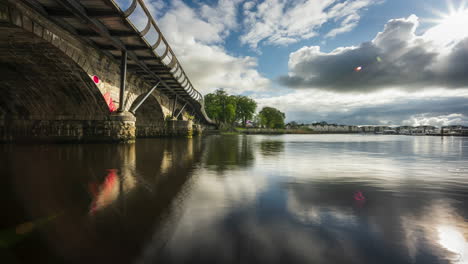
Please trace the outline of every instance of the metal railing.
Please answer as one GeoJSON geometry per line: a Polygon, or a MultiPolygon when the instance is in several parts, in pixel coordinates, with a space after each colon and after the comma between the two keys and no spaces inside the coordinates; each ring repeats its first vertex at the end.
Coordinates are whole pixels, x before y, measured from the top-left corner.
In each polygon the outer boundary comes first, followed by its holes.
{"type": "Polygon", "coordinates": [[[128,8],[124,11],[123,11],[118,3],[116,3],[127,21],[139,34],[141,38],[151,49],[155,56],[159,57],[161,62],[170,69],[169,71],[179,83],[184,90],[194,99],[200,103],[204,107],[203,97],[201,93],[196,90],[193,86],[175,55],[173,51],[170,47],[167,41],[161,32],[144,2],[144,0],[132,0],[132,2],[128,8]],[[130,16],[134,13],[138,6],[141,8],[146,16],[147,20],[145,27],[141,30],[137,28],[133,21],[131,21],[130,16]],[[144,37],[153,29],[158,34],[156,42],[152,44],[148,42],[148,38],[144,37]]]}

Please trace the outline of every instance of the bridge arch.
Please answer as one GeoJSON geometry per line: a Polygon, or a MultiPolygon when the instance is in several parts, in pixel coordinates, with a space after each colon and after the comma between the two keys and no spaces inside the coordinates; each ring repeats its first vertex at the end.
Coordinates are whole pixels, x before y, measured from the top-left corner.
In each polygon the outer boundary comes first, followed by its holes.
{"type": "Polygon", "coordinates": [[[22,139],[46,137],[83,137],[90,130],[97,129],[93,121],[106,120],[110,112],[104,99],[99,89],[82,67],[59,48],[35,34],[15,25],[6,23],[0,23],[0,71],[2,76],[0,86],[0,140],[22,139]]]}
{"type": "Polygon", "coordinates": [[[137,109],[134,113],[136,120],[135,124],[136,128],[136,137],[153,137],[165,135],[166,131],[165,126],[165,116],[164,111],[160,103],[155,96],[151,95],[145,99],[146,94],[142,94],[134,100],[131,109],[138,105],[143,99],[144,101],[137,109]]]}
{"type": "Polygon", "coordinates": [[[183,111],[182,113],[180,108],[176,108],[174,112],[174,114],[177,120],[181,121],[185,119],[184,118],[183,111]]]}
{"type": "MultiPolygon", "coordinates": [[[[41,3],[33,4],[29,1],[8,0],[0,2],[0,78],[0,91],[4,96],[0,100],[0,141],[16,141],[23,138],[35,141],[40,139],[66,141],[129,141],[135,139],[136,117],[140,117],[139,128],[158,123],[173,112],[174,107],[180,109],[186,107],[201,117],[200,122],[209,123],[202,106],[192,94],[184,94],[172,83],[168,85],[165,80],[159,80],[164,84],[153,92],[154,99],[149,99],[139,113],[132,114],[131,107],[138,97],[153,87],[156,82],[154,75],[170,78],[173,74],[153,63],[158,61],[157,57],[144,55],[147,46],[134,44],[138,39],[131,27],[117,28],[104,24],[98,23],[104,31],[108,28],[114,32],[124,32],[131,37],[110,37],[123,45],[109,45],[109,38],[105,36],[98,37],[101,31],[92,26],[81,17],[51,19],[47,11],[63,7],[41,3]],[[148,68],[141,69],[141,63],[145,64],[149,57],[148,68]],[[121,73],[125,72],[126,64],[128,69],[125,79],[121,73]],[[97,85],[93,81],[93,76],[98,76],[97,85]],[[123,110],[111,113],[111,108],[123,110]],[[151,109],[158,111],[150,115],[151,109]]],[[[168,135],[173,136],[189,134],[192,127],[190,120],[174,120],[170,119],[158,126],[158,130],[150,133],[141,128],[139,136],[168,135]]],[[[105,4],[107,9],[119,16],[123,15],[105,4]]],[[[126,21],[124,17],[119,17],[119,22],[126,21]]]]}

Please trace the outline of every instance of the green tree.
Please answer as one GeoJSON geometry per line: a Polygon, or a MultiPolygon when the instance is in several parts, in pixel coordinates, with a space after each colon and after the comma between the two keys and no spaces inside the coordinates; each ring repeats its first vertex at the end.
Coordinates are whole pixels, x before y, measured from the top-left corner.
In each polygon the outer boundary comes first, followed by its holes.
{"type": "Polygon", "coordinates": [[[231,124],[235,122],[236,116],[236,109],[237,101],[235,96],[231,96],[227,94],[224,90],[218,89],[213,93],[207,94],[204,99],[205,103],[205,109],[207,113],[218,125],[225,124],[231,124]]]}
{"type": "Polygon", "coordinates": [[[299,128],[301,126],[295,121],[292,121],[286,125],[289,125],[290,128],[295,129],[299,128]]]}
{"type": "Polygon", "coordinates": [[[257,103],[252,99],[246,96],[236,96],[236,120],[241,121],[243,127],[247,126],[246,125],[247,120],[252,119],[257,107],[257,103]]]}
{"type": "Polygon", "coordinates": [[[277,109],[272,107],[264,107],[259,113],[260,124],[268,128],[284,128],[284,124],[285,114],[277,109]]]}

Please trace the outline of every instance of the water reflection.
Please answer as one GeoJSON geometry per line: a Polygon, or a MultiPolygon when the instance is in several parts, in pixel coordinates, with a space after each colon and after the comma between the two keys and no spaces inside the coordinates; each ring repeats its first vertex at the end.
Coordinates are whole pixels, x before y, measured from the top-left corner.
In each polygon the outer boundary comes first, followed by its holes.
{"type": "Polygon", "coordinates": [[[211,136],[190,140],[148,139],[132,145],[3,145],[5,184],[0,187],[5,202],[1,209],[13,212],[2,220],[2,231],[19,224],[63,212],[7,251],[21,262],[28,263],[28,253],[41,251],[37,260],[61,263],[109,263],[334,263],[468,263],[468,220],[468,138],[338,135],[285,135],[281,136],[211,136]]]}
{"type": "Polygon", "coordinates": [[[284,185],[288,192],[288,212],[302,224],[321,229],[321,241],[328,241],[332,244],[337,244],[348,249],[349,253],[357,259],[351,263],[357,263],[359,259],[363,263],[371,263],[375,262],[384,263],[444,263],[451,259],[451,254],[439,244],[439,235],[437,231],[440,225],[447,225],[467,232],[468,230],[459,211],[464,209],[454,202],[457,195],[417,192],[419,186],[409,186],[408,191],[403,191],[397,195],[373,186],[365,186],[364,192],[368,198],[365,205],[358,205],[351,199],[354,189],[363,187],[358,183],[337,184],[332,182],[322,181],[315,181],[307,184],[303,183],[299,184],[295,183],[284,185]],[[372,255],[368,250],[372,248],[372,255]]]}
{"type": "Polygon", "coordinates": [[[280,140],[265,139],[260,142],[260,148],[262,155],[267,156],[272,156],[277,155],[284,151],[284,142],[280,140]]]}
{"type": "Polygon", "coordinates": [[[117,198],[122,197],[123,194],[128,192],[136,186],[136,180],[133,174],[129,174],[125,177],[119,177],[118,173],[116,169],[107,169],[107,175],[102,184],[99,186],[94,182],[89,184],[90,188],[89,188],[93,198],[90,208],[90,214],[94,214],[98,211],[115,202],[117,198]]]}
{"type": "Polygon", "coordinates": [[[207,168],[221,172],[231,169],[236,169],[240,167],[247,167],[253,165],[254,158],[252,138],[247,136],[211,136],[205,139],[205,144],[207,145],[204,163],[207,168]]]}
{"type": "Polygon", "coordinates": [[[464,148],[468,142],[461,138],[444,142],[439,138],[422,137],[332,136],[287,136],[275,137],[255,136],[250,140],[257,148],[252,151],[267,157],[276,156],[274,164],[268,159],[255,159],[250,168],[234,167],[221,180],[207,171],[199,171],[200,177],[185,205],[186,214],[179,220],[178,228],[160,257],[166,261],[177,263],[196,263],[209,262],[232,263],[464,263],[462,258],[467,252],[464,246],[447,246],[448,244],[461,245],[466,241],[468,229],[466,225],[468,194],[467,172],[455,168],[462,168],[468,158],[464,148]],[[449,226],[457,232],[443,232],[448,239],[440,235],[440,226],[449,226]],[[277,148],[269,148],[278,140],[284,141],[277,148]],[[234,188],[236,195],[230,195],[234,188]]]}

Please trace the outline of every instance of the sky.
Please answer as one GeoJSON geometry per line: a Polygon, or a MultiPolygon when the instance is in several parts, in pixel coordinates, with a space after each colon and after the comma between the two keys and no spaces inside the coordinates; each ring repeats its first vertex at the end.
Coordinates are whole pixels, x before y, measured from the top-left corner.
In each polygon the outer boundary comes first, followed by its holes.
{"type": "MultiPolygon", "coordinates": [[[[286,121],[310,123],[322,121],[352,125],[468,125],[468,18],[468,0],[257,0],[145,0],[157,23],[196,89],[205,94],[221,88],[232,94],[246,95],[255,99],[260,107],[273,106],[286,113],[286,121]]],[[[138,28],[144,28],[145,22],[138,10],[130,18],[138,28]]],[[[119,0],[120,7],[124,10],[128,7],[130,0],[119,0]]]]}

